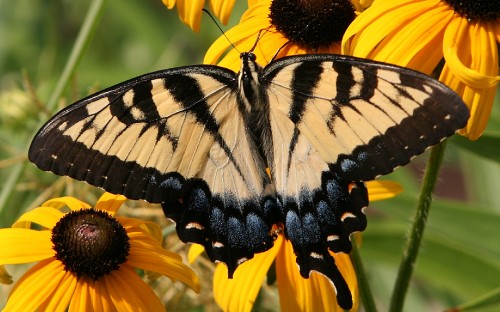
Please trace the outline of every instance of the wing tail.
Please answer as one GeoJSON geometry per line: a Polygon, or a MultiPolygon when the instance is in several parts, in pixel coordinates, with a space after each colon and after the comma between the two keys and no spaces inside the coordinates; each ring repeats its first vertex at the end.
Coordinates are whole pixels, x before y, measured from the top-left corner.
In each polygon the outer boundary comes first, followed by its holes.
{"type": "Polygon", "coordinates": [[[367,222],[363,210],[368,204],[368,197],[366,187],[361,183],[354,184],[341,180],[337,180],[331,172],[325,171],[322,175],[321,189],[309,191],[302,191],[299,195],[299,200],[295,201],[285,198],[284,205],[286,213],[285,218],[285,234],[291,242],[297,257],[297,261],[302,276],[308,278],[311,271],[316,271],[328,277],[334,285],[337,295],[337,299],[340,306],[345,309],[350,309],[352,305],[351,294],[344,279],[337,267],[333,258],[328,251],[349,253],[352,248],[350,236],[353,232],[365,230],[367,222]]]}
{"type": "Polygon", "coordinates": [[[320,273],[327,277],[332,283],[332,285],[336,293],[337,302],[342,309],[349,310],[352,308],[353,304],[351,292],[344,278],[338,268],[333,257],[328,252],[320,251],[324,249],[319,247],[317,251],[308,251],[306,252],[302,251],[297,254],[297,261],[302,277],[309,278],[312,271],[315,271],[320,273]]]}

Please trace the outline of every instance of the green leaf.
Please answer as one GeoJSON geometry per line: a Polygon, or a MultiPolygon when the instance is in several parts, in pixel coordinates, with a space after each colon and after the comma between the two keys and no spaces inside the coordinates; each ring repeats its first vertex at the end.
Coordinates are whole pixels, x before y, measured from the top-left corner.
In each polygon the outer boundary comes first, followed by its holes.
{"type": "Polygon", "coordinates": [[[464,137],[456,135],[451,139],[449,141],[458,146],[470,152],[498,163],[500,162],[500,132],[489,132],[482,135],[479,139],[475,141],[471,141],[464,137]]]}
{"type": "MultiPolygon", "coordinates": [[[[500,276],[500,251],[498,247],[498,238],[500,234],[500,216],[497,212],[488,210],[483,207],[478,207],[447,200],[435,200],[429,216],[429,222],[424,235],[423,245],[416,264],[415,273],[410,290],[413,297],[422,291],[425,295],[423,299],[431,302],[440,298],[447,298],[443,303],[451,306],[483,294],[499,286],[498,276],[500,276]]],[[[375,216],[369,215],[368,228],[363,234],[363,242],[361,248],[362,257],[369,274],[379,274],[370,272],[372,263],[375,268],[381,265],[392,268],[397,266],[402,256],[404,240],[407,233],[409,220],[412,216],[416,200],[408,196],[402,195],[393,200],[376,203],[378,208],[375,216]]]]}
{"type": "Polygon", "coordinates": [[[448,310],[449,311],[476,311],[483,310],[494,311],[492,310],[499,311],[500,309],[500,286],[492,291],[476,299],[459,305],[455,307],[448,310]]]}

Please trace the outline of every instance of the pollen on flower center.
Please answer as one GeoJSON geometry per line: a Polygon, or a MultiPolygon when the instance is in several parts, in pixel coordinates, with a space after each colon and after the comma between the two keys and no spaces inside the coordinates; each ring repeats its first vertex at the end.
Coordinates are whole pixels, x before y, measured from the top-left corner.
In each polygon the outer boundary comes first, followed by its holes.
{"type": "Polygon", "coordinates": [[[341,40],[345,31],[355,17],[355,12],[350,0],[273,0],[271,4],[269,17],[272,25],[293,43],[312,49],[317,49],[321,47],[326,47],[341,40]]]}
{"type": "Polygon", "coordinates": [[[496,0],[495,1],[491,0],[443,0],[453,8],[455,12],[461,15],[470,20],[476,20],[487,21],[496,19],[500,17],[500,1],[496,0]]]}
{"type": "Polygon", "coordinates": [[[121,224],[107,213],[103,211],[92,209],[83,209],[79,211],[74,211],[67,214],[53,227],[51,239],[56,253],[56,258],[64,264],[65,270],[73,273],[79,277],[86,276],[96,280],[114,270],[118,269],[120,264],[125,262],[130,248],[129,239],[125,230],[121,224]]]}

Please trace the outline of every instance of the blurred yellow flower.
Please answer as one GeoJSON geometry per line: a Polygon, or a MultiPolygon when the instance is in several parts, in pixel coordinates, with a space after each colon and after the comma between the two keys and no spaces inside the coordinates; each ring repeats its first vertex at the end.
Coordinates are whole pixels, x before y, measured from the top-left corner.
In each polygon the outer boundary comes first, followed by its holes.
{"type": "Polygon", "coordinates": [[[10,229],[0,229],[0,264],[15,264],[39,261],[21,277],[14,287],[3,311],[33,311],[37,310],[56,311],[130,311],[134,310],[151,311],[161,311],[165,309],[161,301],[136,272],[135,268],[159,273],[186,284],[196,291],[199,291],[199,281],[194,272],[187,266],[182,263],[180,256],[162,248],[158,225],[136,219],[113,216],[126,199],[122,196],[105,193],[99,200],[94,208],[72,197],[55,198],[26,213],[10,229]],[[71,212],[65,213],[61,210],[69,208],[71,212]]]}
{"type": "MultiPolygon", "coordinates": [[[[206,0],[162,0],[162,1],[168,9],[173,9],[173,7],[177,5],[177,9],[180,19],[194,31],[199,32],[202,10],[206,0]]],[[[213,14],[220,19],[223,24],[227,24],[236,0],[210,0],[210,9],[213,14]]]]}
{"type": "Polygon", "coordinates": [[[498,44],[500,40],[500,2],[487,0],[476,1],[468,0],[401,0],[387,1],[377,0],[350,25],[345,34],[342,45],[342,53],[373,59],[415,69],[430,75],[436,68],[444,57],[444,64],[439,79],[457,92],[464,100],[472,113],[467,126],[459,132],[473,141],[483,133],[489,118],[498,82],[500,82],[498,56],[498,44]]]}

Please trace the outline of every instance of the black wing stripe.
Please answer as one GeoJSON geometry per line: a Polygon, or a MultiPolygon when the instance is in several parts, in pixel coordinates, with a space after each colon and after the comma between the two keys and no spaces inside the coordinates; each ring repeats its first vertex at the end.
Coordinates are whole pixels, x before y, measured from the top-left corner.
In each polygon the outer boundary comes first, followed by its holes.
{"type": "Polygon", "coordinates": [[[290,86],[292,93],[292,102],[290,106],[289,115],[290,120],[295,124],[299,123],[301,121],[307,100],[312,96],[312,93],[320,78],[323,71],[321,62],[315,63],[311,62],[300,64],[294,69],[290,86]]]}
{"type": "Polygon", "coordinates": [[[206,96],[203,92],[198,80],[187,75],[178,75],[165,79],[165,86],[177,102],[182,104],[184,108],[195,114],[197,122],[203,125],[205,130],[206,130],[213,136],[215,140],[224,151],[236,168],[241,176],[244,177],[244,174],[235,159],[225,139],[220,135],[219,130],[220,126],[210,110],[208,103],[206,101],[206,96]],[[193,103],[197,104],[195,107],[193,103]]]}
{"type": "Polygon", "coordinates": [[[354,87],[355,83],[352,71],[352,66],[348,63],[336,62],[332,62],[332,67],[338,75],[335,82],[337,87],[335,88],[336,92],[335,100],[337,103],[344,104],[349,103],[351,95],[351,89],[354,87]]]}

